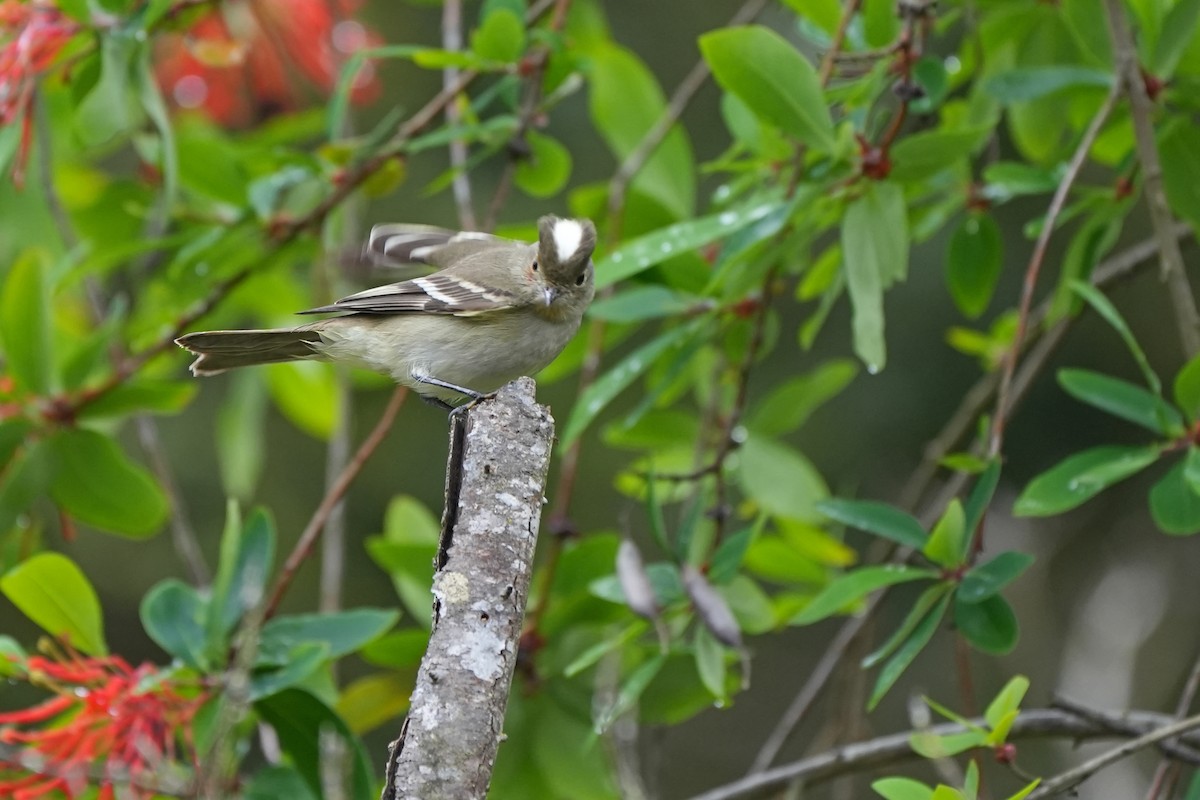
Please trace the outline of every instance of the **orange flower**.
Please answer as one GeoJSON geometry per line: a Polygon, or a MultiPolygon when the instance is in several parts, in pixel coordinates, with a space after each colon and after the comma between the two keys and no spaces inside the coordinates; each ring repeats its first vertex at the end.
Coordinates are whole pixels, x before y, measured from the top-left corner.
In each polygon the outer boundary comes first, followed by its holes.
{"type": "Polygon", "coordinates": [[[153,797],[153,777],[162,764],[184,758],[194,765],[195,756],[191,733],[191,721],[207,696],[182,692],[152,665],[144,664],[135,669],[119,657],[86,658],[77,654],[57,660],[32,655],[21,665],[26,679],[54,692],[48,700],[30,708],[0,714],[0,743],[21,747],[28,756],[17,763],[4,761],[0,753],[0,797],[31,800],[58,790],[69,799],[82,794],[90,784],[99,784],[99,800],[113,797],[116,784],[128,784],[130,796],[141,798],[153,797]]]}
{"type": "MultiPolygon", "coordinates": [[[[157,74],[164,91],[178,107],[201,109],[214,120],[229,125],[245,125],[275,110],[296,108],[301,102],[301,88],[291,76],[302,76],[307,85],[325,94],[334,88],[342,62],[356,51],[376,43],[377,37],[348,16],[359,5],[351,0],[242,0],[223,4],[220,9],[202,18],[184,35],[164,36],[158,47],[157,74]]],[[[378,94],[378,83],[369,65],[358,74],[351,97],[358,102],[368,101],[378,94]]]]}

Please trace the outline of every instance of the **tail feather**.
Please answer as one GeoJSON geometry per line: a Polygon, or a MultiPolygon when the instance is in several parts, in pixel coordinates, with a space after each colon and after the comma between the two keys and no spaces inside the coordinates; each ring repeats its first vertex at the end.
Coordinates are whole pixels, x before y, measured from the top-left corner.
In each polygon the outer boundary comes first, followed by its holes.
{"type": "Polygon", "coordinates": [[[268,330],[207,331],[187,334],[176,340],[176,344],[199,356],[191,366],[192,374],[198,376],[217,374],[231,368],[312,358],[315,354],[315,346],[322,342],[318,331],[307,329],[276,329],[268,330]]]}

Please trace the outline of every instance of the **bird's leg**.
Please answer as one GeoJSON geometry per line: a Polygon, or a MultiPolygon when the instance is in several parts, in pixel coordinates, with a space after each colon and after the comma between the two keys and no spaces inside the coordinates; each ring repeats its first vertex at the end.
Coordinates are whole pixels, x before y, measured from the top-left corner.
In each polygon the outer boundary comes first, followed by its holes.
{"type": "Polygon", "coordinates": [[[438,387],[456,392],[468,398],[468,402],[458,406],[453,406],[439,398],[426,398],[450,410],[452,415],[470,408],[482,401],[494,397],[496,392],[482,393],[472,389],[441,380],[435,377],[412,370],[411,377],[419,383],[438,387]]]}

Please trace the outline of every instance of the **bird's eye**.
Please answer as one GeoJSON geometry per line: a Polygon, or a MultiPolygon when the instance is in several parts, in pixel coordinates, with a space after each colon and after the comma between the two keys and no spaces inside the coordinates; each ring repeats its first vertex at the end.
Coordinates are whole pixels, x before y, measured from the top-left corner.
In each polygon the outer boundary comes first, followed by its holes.
{"type": "Polygon", "coordinates": [[[586,276],[583,272],[577,278],[575,282],[576,286],[581,286],[584,284],[586,276]]]}
{"type": "Polygon", "coordinates": [[[532,264],[532,270],[536,272],[537,271],[538,271],[539,266],[537,261],[535,259],[532,264]]]}

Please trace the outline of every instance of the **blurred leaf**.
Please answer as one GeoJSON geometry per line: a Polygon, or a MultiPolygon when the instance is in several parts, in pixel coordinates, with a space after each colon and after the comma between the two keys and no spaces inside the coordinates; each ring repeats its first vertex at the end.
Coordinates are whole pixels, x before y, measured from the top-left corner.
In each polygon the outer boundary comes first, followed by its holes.
{"type": "Polygon", "coordinates": [[[638,619],[621,630],[590,647],[569,663],[563,670],[564,677],[571,678],[597,663],[606,655],[616,650],[627,646],[647,631],[648,625],[644,619],[638,619]]]}
{"type": "Polygon", "coordinates": [[[857,569],[834,580],[812,599],[806,607],[790,621],[795,625],[808,625],[840,612],[878,589],[901,583],[938,578],[936,570],[899,565],[883,565],[857,569]]]}
{"type": "Polygon", "coordinates": [[[761,530],[764,518],[760,518],[759,523],[752,527],[746,528],[724,538],[713,553],[708,565],[707,576],[713,584],[724,584],[731,580],[739,571],[746,552],[761,530]]]}
{"type": "Polygon", "coordinates": [[[698,674],[702,683],[720,704],[728,701],[726,650],[722,645],[705,626],[697,626],[694,633],[694,654],[698,674]]]}
{"type": "Polygon", "coordinates": [[[987,741],[987,734],[981,730],[969,730],[958,734],[937,735],[927,731],[919,731],[909,736],[909,742],[914,752],[925,758],[934,759],[948,758],[969,750],[986,745],[987,741]]]}
{"type": "Polygon", "coordinates": [[[229,391],[217,413],[215,441],[222,486],[228,496],[244,500],[252,498],[262,472],[266,451],[265,438],[267,398],[264,377],[260,371],[240,370],[231,378],[229,391]]]}
{"type": "Polygon", "coordinates": [[[887,800],[931,800],[933,796],[933,790],[924,784],[912,779],[901,777],[891,777],[874,781],[871,785],[872,790],[887,800]]]}
{"type": "Polygon", "coordinates": [[[166,496],[148,472],[130,461],[111,439],[95,431],[78,428],[58,430],[48,440],[55,458],[56,468],[50,492],[54,500],[67,513],[85,523],[100,529],[136,538],[142,538],[154,534],[166,519],[169,509],[166,496]]]}
{"type": "MultiPolygon", "coordinates": [[[[645,571],[653,588],[660,607],[665,607],[682,599],[685,594],[679,569],[674,563],[658,562],[646,565],[645,571]]],[[[589,592],[602,599],[624,606],[628,606],[628,600],[625,596],[619,580],[616,575],[608,575],[592,581],[588,586],[589,592]]]]}
{"type": "Polygon", "coordinates": [[[9,636],[0,635],[0,676],[10,677],[18,675],[22,672],[22,663],[27,659],[28,655],[16,640],[9,636]]]}
{"type": "Polygon", "coordinates": [[[782,206],[778,201],[757,199],[708,216],[679,222],[659,229],[627,242],[599,261],[595,270],[596,289],[600,289],[631,277],[678,254],[694,250],[726,237],[768,215],[782,206]]]}
{"type": "Polygon", "coordinates": [[[720,29],[700,36],[700,49],[722,88],[736,95],[758,115],[822,152],[831,152],[835,147],[833,125],[816,71],[804,56],[778,34],[765,27],[754,25],[720,29]]]}
{"type": "Polygon", "coordinates": [[[89,655],[102,656],[107,653],[104,637],[102,612],[96,592],[80,568],[66,556],[52,552],[41,552],[33,555],[0,577],[0,590],[14,606],[41,628],[68,643],[71,647],[89,655]]]}
{"type": "Polygon", "coordinates": [[[694,308],[711,306],[711,302],[673,290],[659,284],[635,286],[607,297],[600,298],[589,307],[588,313],[591,317],[617,323],[641,321],[654,318],[679,316],[694,308]]]}
{"type": "Polygon", "coordinates": [[[1003,103],[1025,102],[1038,99],[1063,90],[1084,87],[1108,88],[1112,85],[1113,75],[1107,71],[1072,65],[1021,67],[994,74],[983,81],[982,89],[1003,103]]]}
{"type": "Polygon", "coordinates": [[[498,8],[487,14],[482,23],[471,35],[471,49],[483,59],[507,63],[515,62],[525,50],[525,27],[521,17],[507,9],[498,8]]]}
{"type": "Polygon", "coordinates": [[[781,382],[755,407],[747,422],[749,428],[764,436],[774,436],[791,432],[801,427],[815,410],[841,393],[856,377],[859,369],[856,363],[847,359],[833,359],[807,373],[781,382]]]}
{"type": "Polygon", "coordinates": [[[141,45],[132,33],[115,28],[100,37],[100,79],[79,104],[76,110],[75,129],[85,144],[91,147],[103,144],[117,136],[132,131],[141,120],[128,87],[134,84],[134,69],[141,45]]]}
{"type": "Polygon", "coordinates": [[[1087,283],[1102,258],[1110,252],[1120,236],[1124,222],[1124,205],[1106,205],[1085,218],[1083,223],[1071,238],[1060,271],[1059,282],[1054,291],[1048,318],[1052,321],[1077,313],[1081,305],[1074,291],[1076,282],[1087,283]]]}
{"type": "Polygon", "coordinates": [[[869,182],[861,197],[848,205],[841,226],[841,241],[844,258],[844,271],[853,309],[854,350],[872,373],[878,372],[886,362],[884,335],[883,293],[895,280],[906,276],[909,246],[906,209],[902,190],[897,183],[869,182]]]}
{"type": "Polygon", "coordinates": [[[140,605],[140,617],[147,634],[172,657],[197,670],[206,671],[212,667],[207,652],[208,640],[204,625],[208,612],[208,604],[194,588],[174,578],[168,578],[158,583],[144,596],[140,605]]]}
{"type": "Polygon", "coordinates": [[[1187,478],[1188,467],[1192,466],[1195,472],[1195,462],[1200,460],[1196,455],[1196,447],[1189,447],[1187,457],[1174,465],[1169,472],[1155,483],[1149,494],[1149,505],[1154,522],[1163,532],[1174,535],[1192,535],[1200,531],[1200,496],[1187,478]]]}
{"type": "Polygon", "coordinates": [[[931,610],[949,594],[953,587],[949,582],[941,581],[927,588],[916,600],[895,632],[878,648],[863,659],[861,666],[865,669],[872,668],[889,656],[901,645],[909,639],[916,628],[927,616],[931,610]]]}
{"type": "Polygon", "coordinates": [[[822,477],[806,456],[788,445],[751,433],[738,451],[738,478],[744,493],[768,513],[788,519],[812,522],[819,521],[816,504],[828,495],[828,489],[822,477]]]}
{"type": "Polygon", "coordinates": [[[1185,219],[1196,230],[1200,225],[1200,131],[1194,124],[1166,124],[1156,126],[1157,141],[1163,170],[1162,177],[1169,204],[1174,212],[1185,219]]]}
{"type": "Polygon", "coordinates": [[[55,467],[52,449],[45,440],[31,442],[14,452],[9,462],[0,472],[0,533],[8,531],[23,513],[48,491],[54,476],[55,467]]]}
{"type": "Polygon", "coordinates": [[[131,380],[102,395],[98,399],[83,406],[78,415],[80,419],[92,419],[122,416],[135,413],[175,414],[182,410],[196,393],[197,387],[195,383],[178,381],[131,380]]]}
{"type": "Polygon", "coordinates": [[[390,501],[385,517],[383,535],[368,537],[366,544],[368,552],[372,559],[391,576],[395,589],[403,604],[416,622],[426,628],[431,625],[430,611],[432,604],[431,587],[440,532],[440,525],[427,508],[418,499],[401,494],[390,501]]]}
{"type": "Polygon", "coordinates": [[[1047,194],[1056,190],[1060,176],[1042,167],[1022,162],[1001,161],[989,164],[984,168],[983,176],[986,183],[983,192],[986,198],[994,201],[1003,202],[1016,196],[1047,194]]]}
{"type": "Polygon", "coordinates": [[[1048,516],[1064,512],[1081,504],[1106,488],[1138,472],[1156,461],[1160,454],[1157,447],[1108,445],[1092,448],[1069,456],[1054,467],[1033,479],[1016,500],[1013,511],[1016,516],[1048,516]]]}
{"type": "Polygon", "coordinates": [[[268,365],[266,369],[270,393],[280,411],[299,429],[316,438],[327,441],[331,436],[341,411],[334,373],[327,365],[309,361],[298,361],[268,365]]]}
{"type": "Polygon", "coordinates": [[[1081,295],[1093,308],[1121,337],[1140,368],[1150,390],[1157,395],[1161,395],[1161,381],[1151,367],[1143,351],[1126,322],[1109,299],[1095,286],[1075,280],[1071,285],[1072,290],[1081,295]]]}
{"type": "Polygon", "coordinates": [[[893,506],[881,502],[848,500],[839,498],[828,498],[818,504],[817,509],[827,517],[919,551],[926,546],[927,534],[919,522],[912,516],[893,506]]]}
{"type": "Polygon", "coordinates": [[[1015,711],[1019,711],[1020,705],[1030,686],[1030,680],[1022,675],[1016,675],[1010,679],[987,707],[984,716],[989,726],[995,728],[1000,724],[1002,719],[1015,711]]]}
{"type": "Polygon", "coordinates": [[[1170,79],[1175,71],[1185,50],[1194,38],[1200,21],[1200,0],[1178,0],[1167,12],[1163,20],[1160,35],[1147,65],[1148,71],[1155,76],[1164,80],[1170,79]]]}
{"type": "Polygon", "coordinates": [[[570,152],[564,145],[552,138],[536,131],[527,131],[525,140],[530,148],[530,153],[518,161],[514,176],[515,185],[530,196],[538,198],[548,198],[558,193],[567,185],[572,169],[572,160],[570,152]]]}
{"type": "Polygon", "coordinates": [[[946,595],[914,628],[911,635],[895,652],[886,664],[880,669],[868,703],[868,710],[873,710],[916,657],[931,640],[945,614],[952,595],[946,595]]]}
{"type": "MultiPolygon", "coordinates": [[[[590,113],[594,125],[619,161],[627,158],[641,143],[666,110],[666,100],[654,75],[636,54],[607,40],[589,50],[588,57],[590,65],[590,113]]],[[[691,147],[683,126],[675,125],[641,169],[629,188],[653,199],[675,219],[691,217],[695,204],[695,169],[691,147]]],[[[603,285],[600,281],[603,270],[597,270],[598,288],[603,285]]]]}
{"type": "Polygon", "coordinates": [[[319,643],[326,646],[326,659],[335,659],[358,650],[390,629],[399,620],[399,612],[394,610],[359,608],[346,611],[282,616],[267,620],[260,633],[258,664],[285,664],[294,647],[308,643],[319,643]]]}
{"type": "Polygon", "coordinates": [[[1018,637],[1018,625],[1016,617],[1010,605],[999,595],[993,595],[978,603],[956,602],[954,616],[956,629],[971,645],[980,651],[994,655],[1005,655],[1014,648],[1018,637]]]}
{"type": "Polygon", "coordinates": [[[231,519],[222,540],[220,565],[214,584],[207,627],[212,646],[219,647],[242,619],[243,615],[262,600],[273,565],[276,535],[273,520],[263,508],[255,508],[243,526],[235,515],[231,519]]]}
{"type": "Polygon", "coordinates": [[[376,666],[387,667],[395,669],[416,666],[420,661],[427,647],[430,632],[420,628],[407,628],[380,636],[364,645],[360,653],[363,660],[376,666]]]}
{"type": "Polygon", "coordinates": [[[0,474],[4,471],[17,449],[24,443],[26,435],[33,429],[33,425],[29,420],[19,417],[8,419],[0,420],[0,474]]]}
{"type": "Polygon", "coordinates": [[[1200,354],[1191,358],[1180,370],[1176,375],[1173,384],[1173,395],[1178,406],[1189,420],[1194,420],[1200,416],[1200,354]]]}
{"type": "Polygon", "coordinates": [[[999,459],[993,459],[989,462],[984,462],[984,469],[973,487],[965,505],[964,532],[965,530],[964,548],[960,556],[965,557],[968,553],[970,545],[976,530],[990,504],[998,484],[1001,470],[1001,463],[999,459]]]}
{"type": "Polygon", "coordinates": [[[318,800],[317,794],[305,783],[303,778],[297,770],[290,766],[268,766],[253,773],[243,791],[243,800],[278,800],[283,797],[292,800],[318,800]]]}
{"type": "Polygon", "coordinates": [[[50,293],[47,281],[49,267],[47,253],[39,250],[24,250],[9,269],[0,297],[0,337],[4,345],[5,366],[14,379],[31,393],[45,395],[51,390],[53,383],[52,365],[50,293]]]}
{"type": "Polygon", "coordinates": [[[377,728],[403,714],[409,708],[409,700],[413,687],[413,679],[393,672],[382,672],[364,676],[353,681],[341,690],[335,708],[352,732],[361,735],[377,728]]]}
{"type": "Polygon", "coordinates": [[[530,732],[529,752],[523,760],[525,767],[536,766],[538,776],[548,784],[544,791],[531,790],[527,772],[516,783],[510,797],[569,798],[573,800],[617,800],[620,796],[614,785],[613,774],[602,747],[596,747],[596,730],[587,724],[587,711],[564,708],[562,702],[545,702],[525,729],[530,732]]]}
{"type": "Polygon", "coordinates": [[[249,692],[251,699],[260,700],[302,684],[317,672],[329,659],[328,647],[324,643],[308,642],[294,646],[277,668],[257,669],[251,674],[249,692]]]}
{"type": "Polygon", "coordinates": [[[254,706],[264,722],[272,727],[279,737],[281,748],[302,775],[310,790],[321,797],[321,756],[322,728],[333,732],[345,741],[350,752],[348,796],[357,798],[374,795],[374,779],[371,764],[361,744],[340,717],[320,700],[304,690],[293,688],[255,702],[254,706]]]}
{"type": "MultiPolygon", "coordinates": [[[[138,47],[137,57],[131,62],[132,84],[137,90],[141,108],[153,124],[159,135],[158,144],[160,169],[162,174],[162,208],[169,209],[175,204],[179,183],[179,159],[171,117],[153,69],[151,47],[138,47]]],[[[160,7],[165,4],[159,0],[160,7]]]]}
{"type": "Polygon", "coordinates": [[[999,226],[991,215],[971,213],[964,217],[951,236],[947,258],[947,281],[951,295],[960,311],[969,319],[975,319],[985,311],[993,295],[1002,265],[1002,241],[999,226]]]}
{"type": "Polygon", "coordinates": [[[569,446],[591,423],[608,404],[651,366],[659,358],[691,337],[700,327],[700,320],[668,329],[627,356],[587,388],[578,398],[571,412],[560,440],[560,447],[569,446]]]}
{"type": "Polygon", "coordinates": [[[986,562],[970,569],[963,578],[957,594],[959,602],[974,603],[979,602],[998,593],[1002,588],[1022,574],[1034,562],[1034,557],[1028,554],[1012,551],[1007,551],[998,555],[986,562]]]}
{"type": "Polygon", "coordinates": [[[922,180],[952,167],[982,146],[994,132],[991,126],[960,129],[934,130],[915,133],[900,138],[891,149],[890,156],[893,166],[888,176],[897,182],[908,182],[922,180]]]}
{"type": "Polygon", "coordinates": [[[666,654],[657,654],[638,666],[622,681],[616,697],[607,707],[598,709],[595,725],[596,732],[605,732],[619,718],[634,707],[643,692],[662,668],[666,660],[666,654]]]}
{"type": "Polygon", "coordinates": [[[1167,436],[1178,436],[1184,432],[1183,421],[1177,410],[1170,406],[1160,397],[1141,387],[1113,377],[1083,369],[1063,369],[1058,371],[1057,376],[1060,386],[1075,398],[1108,413],[1167,436]]]}
{"type": "Polygon", "coordinates": [[[821,584],[826,578],[826,569],[810,557],[794,548],[780,536],[764,536],[752,541],[743,558],[745,569],[767,580],[784,584],[800,583],[821,584]]]}
{"type": "Polygon", "coordinates": [[[950,501],[943,515],[935,525],[921,551],[930,560],[943,567],[950,568],[958,566],[964,552],[964,511],[959,499],[955,498],[950,501]]]}

